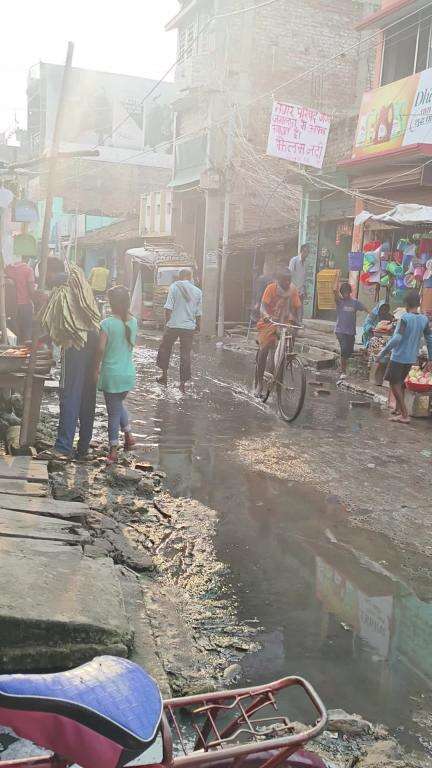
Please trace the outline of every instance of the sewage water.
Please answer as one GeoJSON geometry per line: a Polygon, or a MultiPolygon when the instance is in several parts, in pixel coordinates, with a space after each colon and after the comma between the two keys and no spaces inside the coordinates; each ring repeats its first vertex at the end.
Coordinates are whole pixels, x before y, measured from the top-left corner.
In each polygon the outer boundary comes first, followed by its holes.
{"type": "Polygon", "coordinates": [[[256,470],[237,459],[236,445],[250,441],[259,454],[259,439],[267,439],[282,444],[298,430],[307,430],[314,441],[314,428],[327,429],[335,436],[348,429],[361,441],[362,429],[377,428],[384,417],[376,408],[351,409],[349,394],[333,391],[329,398],[315,397],[309,390],[304,411],[294,428],[283,424],[270,408],[255,402],[250,393],[252,357],[201,347],[195,381],[187,397],[180,396],[173,383],[166,391],[154,383],[154,349],[138,349],[139,382],[128,401],[140,443],[149,449],[167,475],[167,485],[176,496],[196,499],[218,513],[217,555],[229,568],[228,588],[236,599],[240,620],[257,622],[260,650],[242,657],[243,681],[259,683],[292,674],[302,675],[312,682],[329,708],[340,707],[386,725],[411,747],[421,745],[432,753],[430,730],[432,667],[432,602],[418,595],[412,580],[406,584],[398,568],[388,569],[387,563],[397,564],[398,552],[385,537],[347,527],[342,541],[335,532],[346,512],[338,497],[321,494],[318,481],[305,483],[283,479],[256,470]]]}

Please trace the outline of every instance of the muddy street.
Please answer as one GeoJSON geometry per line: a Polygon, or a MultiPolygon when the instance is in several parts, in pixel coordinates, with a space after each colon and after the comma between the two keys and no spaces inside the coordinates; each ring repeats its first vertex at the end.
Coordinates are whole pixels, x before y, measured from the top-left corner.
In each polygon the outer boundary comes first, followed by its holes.
{"type": "Polygon", "coordinates": [[[196,361],[196,378],[189,395],[181,397],[173,380],[166,392],[154,382],[154,344],[145,340],[138,354],[139,384],[128,400],[140,448],[167,474],[166,487],[185,504],[188,499],[216,513],[213,532],[216,557],[225,565],[220,588],[236,607],[239,621],[257,628],[258,649],[241,657],[242,680],[258,682],[294,673],[306,676],[317,687],[329,707],[340,707],[386,725],[406,744],[431,750],[430,717],[432,669],[429,641],[432,619],[432,577],[426,566],[430,539],[426,514],[430,470],[428,425],[417,424],[404,429],[387,423],[387,413],[376,406],[351,408],[353,396],[328,384],[330,395],[321,398],[309,387],[304,412],[294,427],[278,420],[272,403],[267,407],[255,402],[248,391],[253,363],[252,357],[201,345],[196,361]]]}

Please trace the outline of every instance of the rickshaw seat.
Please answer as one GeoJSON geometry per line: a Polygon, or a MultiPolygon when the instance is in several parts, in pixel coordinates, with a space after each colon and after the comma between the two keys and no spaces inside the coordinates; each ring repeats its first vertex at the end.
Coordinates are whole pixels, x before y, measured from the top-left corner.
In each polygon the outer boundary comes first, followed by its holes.
{"type": "Polygon", "coordinates": [[[71,758],[84,768],[115,768],[122,764],[121,757],[124,751],[138,754],[153,743],[158,733],[163,709],[163,702],[157,684],[141,667],[126,659],[102,655],[77,668],[65,672],[48,674],[17,674],[0,676],[0,723],[9,726],[19,735],[66,758],[71,758]]]}

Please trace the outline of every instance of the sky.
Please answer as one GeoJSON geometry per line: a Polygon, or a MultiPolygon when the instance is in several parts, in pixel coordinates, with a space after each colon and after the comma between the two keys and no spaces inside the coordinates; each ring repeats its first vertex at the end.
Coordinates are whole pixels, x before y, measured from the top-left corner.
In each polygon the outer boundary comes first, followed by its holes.
{"type": "Polygon", "coordinates": [[[180,9],[177,0],[118,0],[114,3],[105,0],[21,0],[17,3],[9,2],[2,3],[2,39],[0,49],[0,133],[14,126],[16,116],[20,127],[26,127],[26,90],[27,74],[30,67],[39,61],[62,64],[65,58],[68,40],[75,43],[73,66],[153,78],[160,78],[176,58],[176,31],[165,32],[164,25],[180,9]]]}

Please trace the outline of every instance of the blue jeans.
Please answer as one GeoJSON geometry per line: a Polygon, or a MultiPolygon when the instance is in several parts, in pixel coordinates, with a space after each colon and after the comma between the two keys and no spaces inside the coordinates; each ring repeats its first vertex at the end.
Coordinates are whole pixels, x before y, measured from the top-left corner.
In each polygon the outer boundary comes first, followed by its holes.
{"type": "Polygon", "coordinates": [[[122,432],[129,431],[129,415],[124,403],[126,397],[129,392],[115,393],[104,392],[104,394],[108,416],[108,434],[110,446],[117,446],[119,441],[119,432],[121,427],[122,432]]]}
{"type": "Polygon", "coordinates": [[[94,364],[97,339],[97,335],[89,333],[89,338],[85,347],[80,350],[70,348],[62,352],[62,375],[60,383],[60,413],[55,450],[66,455],[71,455],[73,450],[73,444],[77,427],[79,420],[79,439],[77,450],[80,455],[86,454],[89,448],[92,437],[95,413],[96,397],[96,384],[94,378],[94,364]]]}

